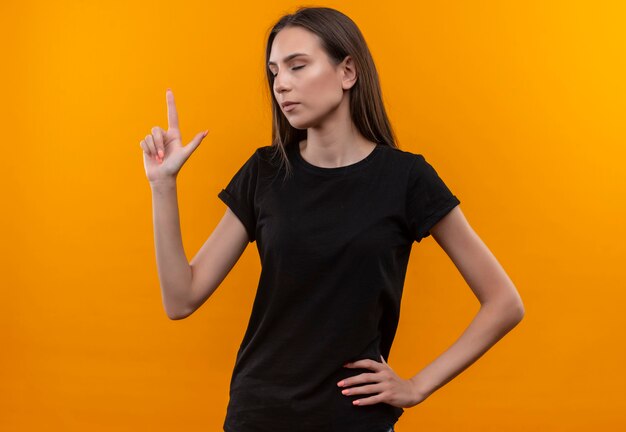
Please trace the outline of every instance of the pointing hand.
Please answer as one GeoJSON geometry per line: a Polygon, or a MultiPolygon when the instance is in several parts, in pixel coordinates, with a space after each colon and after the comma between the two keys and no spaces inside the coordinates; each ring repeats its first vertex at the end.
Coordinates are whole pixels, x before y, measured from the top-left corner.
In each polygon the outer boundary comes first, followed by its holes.
{"type": "Polygon", "coordinates": [[[157,125],[151,129],[151,133],[141,140],[140,145],[143,150],[143,154],[144,166],[148,180],[152,183],[164,180],[175,179],[182,166],[202,141],[208,132],[208,131],[198,133],[187,145],[183,147],[180,132],[177,112],[173,92],[168,88],[166,95],[168,118],[168,130],[166,131],[157,125]]]}

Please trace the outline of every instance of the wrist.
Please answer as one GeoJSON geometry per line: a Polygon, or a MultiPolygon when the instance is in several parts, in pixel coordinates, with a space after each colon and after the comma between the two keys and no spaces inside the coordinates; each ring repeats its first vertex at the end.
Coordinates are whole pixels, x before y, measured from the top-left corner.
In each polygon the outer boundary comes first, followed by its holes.
{"type": "Polygon", "coordinates": [[[149,182],[150,186],[153,190],[158,189],[156,190],[163,189],[168,189],[175,188],[176,186],[176,178],[174,177],[168,177],[166,178],[162,178],[157,180],[153,180],[149,182]]]}
{"type": "Polygon", "coordinates": [[[413,385],[413,391],[415,400],[419,403],[429,397],[433,391],[432,386],[429,385],[427,381],[423,375],[418,374],[409,379],[413,385]]]}

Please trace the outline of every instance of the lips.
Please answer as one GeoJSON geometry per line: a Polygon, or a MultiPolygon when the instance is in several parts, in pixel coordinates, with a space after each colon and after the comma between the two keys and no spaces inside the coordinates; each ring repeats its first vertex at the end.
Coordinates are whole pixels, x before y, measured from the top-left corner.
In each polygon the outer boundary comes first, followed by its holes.
{"type": "Polygon", "coordinates": [[[298,103],[291,103],[283,106],[284,113],[285,112],[290,112],[297,108],[297,106],[300,104],[298,103]]]}
{"type": "Polygon", "coordinates": [[[281,104],[282,107],[285,108],[291,105],[296,104],[297,104],[297,102],[287,101],[281,104]]]}

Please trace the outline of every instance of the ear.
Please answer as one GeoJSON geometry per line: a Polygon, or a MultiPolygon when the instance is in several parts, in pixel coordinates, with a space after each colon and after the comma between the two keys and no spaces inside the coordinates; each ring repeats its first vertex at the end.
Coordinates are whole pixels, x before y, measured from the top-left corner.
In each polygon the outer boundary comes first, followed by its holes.
{"type": "Polygon", "coordinates": [[[341,66],[344,75],[342,79],[342,88],[346,90],[350,89],[356,83],[357,79],[357,73],[353,58],[349,55],[343,59],[341,66]]]}

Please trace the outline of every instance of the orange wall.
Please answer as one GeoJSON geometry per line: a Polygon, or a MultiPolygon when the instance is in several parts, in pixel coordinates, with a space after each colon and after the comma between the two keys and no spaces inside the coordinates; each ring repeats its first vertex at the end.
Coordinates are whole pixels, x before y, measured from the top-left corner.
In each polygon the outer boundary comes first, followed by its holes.
{"type": "MultiPolygon", "coordinates": [[[[2,260],[0,378],[0,429],[15,431],[222,431],[232,365],[248,319],[260,268],[256,245],[250,245],[215,295],[187,320],[169,321],[162,306],[153,245],[151,197],[138,142],[156,125],[166,126],[165,88],[174,89],[185,143],[204,128],[211,131],[179,174],[178,190],[184,246],[191,260],[226,210],[216,195],[256,147],[269,144],[270,117],[263,72],[264,33],[282,13],[292,12],[299,3],[284,1],[270,3],[73,1],[30,1],[1,3],[3,160],[2,260]]],[[[377,63],[388,111],[402,148],[425,155],[460,199],[469,222],[498,258],[519,290],[527,310],[523,322],[467,370],[420,405],[407,410],[397,425],[397,431],[567,431],[626,429],[624,316],[625,124],[625,8],[623,2],[553,1],[404,2],[392,1],[324,2],[347,13],[361,28],[377,63]]],[[[400,324],[389,364],[402,377],[411,377],[453,343],[477,312],[479,304],[448,257],[431,237],[412,249],[400,324]]]]}

